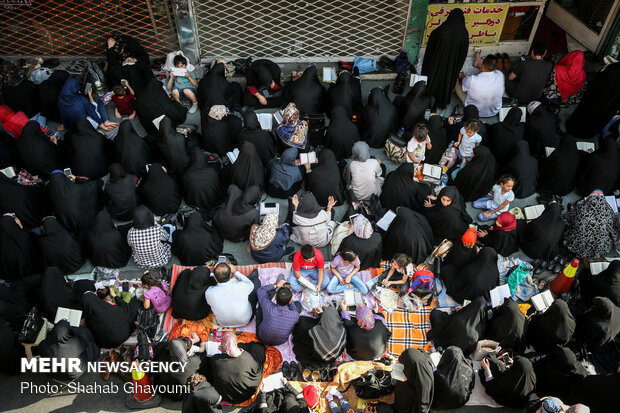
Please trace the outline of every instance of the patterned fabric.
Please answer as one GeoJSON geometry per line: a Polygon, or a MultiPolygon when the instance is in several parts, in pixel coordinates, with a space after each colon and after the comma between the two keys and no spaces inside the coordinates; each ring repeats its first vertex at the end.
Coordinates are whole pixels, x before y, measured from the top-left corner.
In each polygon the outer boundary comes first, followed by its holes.
{"type": "Polygon", "coordinates": [[[362,239],[368,239],[372,236],[373,232],[372,224],[367,218],[362,215],[358,215],[354,220],[353,225],[353,231],[356,236],[362,239]]]}
{"type": "Polygon", "coordinates": [[[222,105],[212,105],[209,111],[209,117],[218,121],[223,119],[228,113],[226,106],[222,105]]]}
{"type": "Polygon", "coordinates": [[[561,107],[566,107],[580,102],[587,88],[588,83],[589,82],[585,81],[581,90],[568,98],[567,100],[563,100],[555,80],[556,72],[555,67],[551,73],[543,90],[543,96],[550,100],[561,100],[561,107]]]}
{"type": "Polygon", "coordinates": [[[260,287],[257,292],[258,298],[263,315],[262,321],[257,329],[257,333],[265,344],[275,345],[279,345],[287,342],[295,325],[299,320],[299,313],[293,302],[290,303],[286,306],[282,306],[275,303],[270,300],[267,293],[275,288],[269,284],[260,287]]]}
{"type": "Polygon", "coordinates": [[[432,310],[436,305],[436,299],[428,306],[422,307],[420,311],[410,312],[397,310],[390,314],[386,312],[385,316],[387,328],[393,333],[387,345],[387,352],[397,357],[403,352],[409,348],[416,348],[425,350],[430,352],[432,346],[431,342],[427,339],[427,333],[430,329],[430,314],[432,310]]]}
{"type": "Polygon", "coordinates": [[[169,239],[169,233],[159,225],[155,225],[145,229],[141,229],[131,228],[128,233],[127,237],[127,241],[132,250],[132,256],[136,264],[140,268],[153,268],[165,266],[171,258],[171,245],[163,242],[169,239]]]}
{"type": "Polygon", "coordinates": [[[242,354],[242,350],[238,348],[236,335],[233,332],[227,331],[222,334],[221,345],[221,350],[225,353],[230,357],[234,358],[238,357],[242,354]]]}
{"type": "Polygon", "coordinates": [[[356,310],[356,318],[358,326],[365,330],[370,330],[374,327],[375,321],[372,311],[368,307],[364,305],[357,305],[356,310]]]}
{"type": "Polygon", "coordinates": [[[290,146],[298,148],[304,148],[306,144],[308,129],[308,123],[305,121],[300,121],[300,116],[299,111],[294,103],[290,102],[284,110],[282,116],[282,121],[280,125],[277,129],[277,134],[284,143],[290,146]]]}
{"type": "Polygon", "coordinates": [[[278,222],[278,216],[274,213],[270,213],[265,216],[261,225],[253,224],[250,230],[250,246],[253,251],[259,251],[268,247],[275,238],[278,222]]]}

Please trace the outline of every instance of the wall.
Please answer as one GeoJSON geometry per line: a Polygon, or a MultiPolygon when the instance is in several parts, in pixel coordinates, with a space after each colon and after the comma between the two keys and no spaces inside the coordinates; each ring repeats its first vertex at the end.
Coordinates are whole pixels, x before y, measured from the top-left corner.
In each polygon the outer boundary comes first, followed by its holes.
{"type": "Polygon", "coordinates": [[[421,47],[423,33],[426,21],[427,9],[429,4],[429,0],[411,0],[411,10],[405,38],[405,50],[407,53],[409,61],[413,64],[417,58],[421,47]]]}

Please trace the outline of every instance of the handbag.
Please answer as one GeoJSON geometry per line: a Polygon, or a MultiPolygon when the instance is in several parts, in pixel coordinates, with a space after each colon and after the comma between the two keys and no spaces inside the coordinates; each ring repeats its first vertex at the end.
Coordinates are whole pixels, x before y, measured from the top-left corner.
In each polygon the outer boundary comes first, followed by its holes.
{"type": "Polygon", "coordinates": [[[353,386],[357,397],[365,400],[372,399],[377,399],[394,391],[395,384],[390,371],[376,369],[372,369],[362,376],[351,383],[353,386]]]}
{"type": "Polygon", "coordinates": [[[405,162],[407,155],[407,142],[406,142],[398,136],[394,134],[390,134],[384,146],[384,151],[388,159],[396,163],[401,163],[405,162]]]}
{"type": "Polygon", "coordinates": [[[359,71],[359,74],[362,74],[377,71],[377,64],[376,60],[368,58],[359,57],[355,56],[353,67],[357,67],[359,71]]]}
{"type": "Polygon", "coordinates": [[[45,322],[36,307],[33,307],[30,311],[25,321],[22,329],[17,340],[21,343],[26,344],[34,344],[45,322]]]}
{"type": "Polygon", "coordinates": [[[308,140],[312,146],[316,147],[322,145],[323,143],[326,132],[325,122],[325,118],[323,114],[305,114],[300,116],[300,120],[305,120],[308,124],[308,135],[307,133],[308,140]]]}

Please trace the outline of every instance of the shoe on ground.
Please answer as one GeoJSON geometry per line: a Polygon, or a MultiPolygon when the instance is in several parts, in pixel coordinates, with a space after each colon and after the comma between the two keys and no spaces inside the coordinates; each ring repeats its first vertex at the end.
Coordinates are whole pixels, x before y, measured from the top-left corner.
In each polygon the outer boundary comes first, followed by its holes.
{"type": "Polygon", "coordinates": [[[195,113],[197,109],[198,105],[197,103],[193,103],[188,112],[191,113],[195,113]]]}

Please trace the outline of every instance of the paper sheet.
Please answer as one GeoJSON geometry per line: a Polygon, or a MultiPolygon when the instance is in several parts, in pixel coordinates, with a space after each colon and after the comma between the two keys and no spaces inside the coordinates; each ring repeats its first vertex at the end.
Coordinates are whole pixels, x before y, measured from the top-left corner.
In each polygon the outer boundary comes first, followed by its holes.
{"type": "Polygon", "coordinates": [[[396,216],[395,212],[391,210],[387,210],[389,211],[377,222],[377,226],[385,231],[387,231],[390,225],[396,216]]]}
{"type": "Polygon", "coordinates": [[[511,296],[510,291],[508,284],[504,284],[495,288],[490,291],[491,304],[493,308],[497,307],[503,304],[505,298],[509,298],[511,296]]]}
{"type": "Polygon", "coordinates": [[[261,126],[261,129],[266,130],[272,130],[272,127],[273,115],[269,113],[259,113],[258,115],[257,113],[258,120],[261,126]]]}
{"type": "Polygon", "coordinates": [[[262,382],[263,384],[263,392],[267,393],[271,391],[279,389],[284,387],[282,383],[283,374],[282,372],[276,373],[264,378],[262,382]]]}

